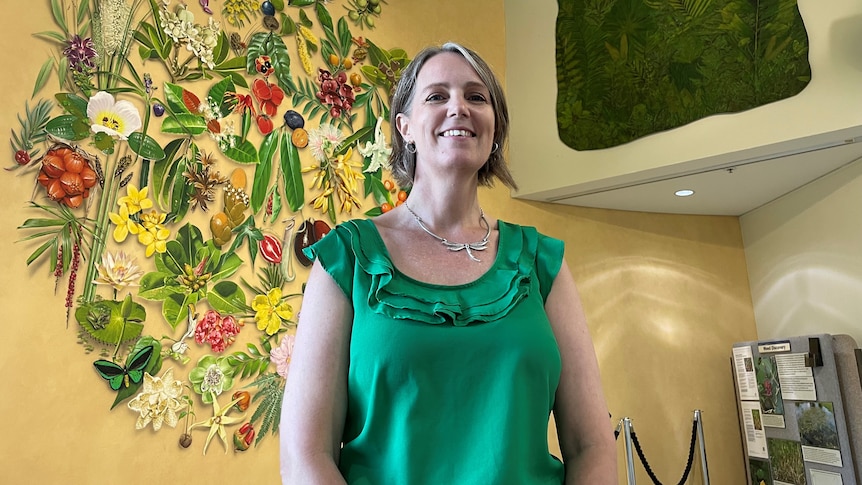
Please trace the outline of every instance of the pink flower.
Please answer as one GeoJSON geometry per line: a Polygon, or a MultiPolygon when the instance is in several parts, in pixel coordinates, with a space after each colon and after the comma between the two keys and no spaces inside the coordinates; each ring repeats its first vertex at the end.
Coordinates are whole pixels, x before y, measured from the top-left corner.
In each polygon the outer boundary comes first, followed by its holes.
{"type": "Polygon", "coordinates": [[[270,361],[275,364],[279,375],[286,378],[288,373],[291,358],[295,340],[295,335],[286,335],[282,340],[279,346],[270,352],[270,361]]]}
{"type": "Polygon", "coordinates": [[[235,336],[239,334],[240,328],[235,318],[230,315],[222,318],[219,313],[213,310],[209,310],[205,314],[197,323],[195,330],[195,340],[198,344],[209,343],[213,351],[218,353],[222,352],[235,341],[235,336]]]}

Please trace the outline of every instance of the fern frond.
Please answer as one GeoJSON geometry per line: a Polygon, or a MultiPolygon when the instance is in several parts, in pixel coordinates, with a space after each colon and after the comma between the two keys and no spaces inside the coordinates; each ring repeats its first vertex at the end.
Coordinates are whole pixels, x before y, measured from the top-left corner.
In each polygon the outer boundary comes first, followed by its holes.
{"type": "Polygon", "coordinates": [[[276,434],[280,424],[281,410],[285,381],[282,377],[275,373],[269,373],[263,375],[249,386],[258,386],[258,391],[253,398],[253,402],[260,401],[250,420],[253,423],[261,420],[258,430],[258,434],[254,444],[256,445],[263,439],[266,434],[276,434]]]}

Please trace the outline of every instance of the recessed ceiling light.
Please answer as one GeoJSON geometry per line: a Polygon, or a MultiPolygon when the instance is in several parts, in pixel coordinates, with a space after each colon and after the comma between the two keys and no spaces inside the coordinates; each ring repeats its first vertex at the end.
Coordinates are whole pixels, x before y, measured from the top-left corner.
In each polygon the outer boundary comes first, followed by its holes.
{"type": "Polygon", "coordinates": [[[677,190],[674,194],[679,197],[686,197],[690,196],[694,194],[694,191],[689,189],[683,189],[681,190],[677,190]]]}

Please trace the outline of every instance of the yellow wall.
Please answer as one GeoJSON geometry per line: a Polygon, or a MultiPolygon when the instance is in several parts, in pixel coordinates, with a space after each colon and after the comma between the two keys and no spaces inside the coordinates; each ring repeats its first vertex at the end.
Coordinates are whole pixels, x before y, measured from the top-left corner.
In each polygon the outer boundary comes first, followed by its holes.
{"type": "MultiPolygon", "coordinates": [[[[722,484],[742,483],[744,472],[728,357],[732,343],[756,338],[739,225],[735,218],[675,216],[575,208],[513,200],[503,188],[482,192],[482,205],[497,217],[534,226],[567,242],[567,257],[581,290],[615,424],[620,417],[630,416],[654,470],[662,481],[676,481],[685,465],[693,409],[703,409],[712,482],[722,484]]],[[[109,412],[111,397],[90,366],[92,361],[75,342],[75,328],[65,326],[61,292],[53,295],[53,281],[44,265],[28,268],[23,263],[32,246],[15,242],[22,235],[14,228],[31,215],[22,208],[33,191],[32,178],[3,172],[5,190],[0,195],[0,266],[3,270],[0,300],[6,313],[5,339],[0,340],[0,374],[6,392],[0,407],[6,428],[0,448],[8,483],[140,483],[158,481],[185,483],[275,483],[278,479],[278,441],[268,437],[257,450],[224,456],[219,442],[213,443],[206,457],[200,454],[205,433],[195,431],[193,449],[183,450],[176,445],[179,430],[134,431],[134,414],[123,406],[109,412]]],[[[390,2],[371,37],[381,45],[402,47],[412,54],[428,43],[458,40],[482,53],[501,75],[506,70],[503,0],[439,0],[435,2],[390,2]]],[[[0,133],[17,127],[13,113],[20,111],[49,48],[29,34],[52,28],[47,5],[20,2],[6,8],[8,23],[2,34],[4,45],[21,46],[0,51],[0,59],[7,68],[2,79],[6,110],[0,121],[0,133]]],[[[638,481],[649,481],[639,464],[638,481]]],[[[196,2],[188,2],[200,20],[196,2]]],[[[624,481],[621,445],[620,478],[624,481]]],[[[209,410],[199,405],[198,410],[204,416],[209,410]]],[[[161,328],[147,332],[159,337],[161,328]]],[[[330,3],[333,14],[341,7],[330,3]]]]}

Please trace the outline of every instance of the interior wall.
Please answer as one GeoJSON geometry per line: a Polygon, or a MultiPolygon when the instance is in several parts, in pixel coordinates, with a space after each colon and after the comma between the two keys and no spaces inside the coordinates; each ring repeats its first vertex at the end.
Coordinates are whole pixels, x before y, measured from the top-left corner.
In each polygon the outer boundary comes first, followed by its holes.
{"type": "Polygon", "coordinates": [[[862,223],[862,161],[857,161],[740,218],[759,340],[822,333],[847,334],[862,344],[862,327],[860,321],[862,302],[858,295],[862,287],[862,223]]]}
{"type": "MultiPolygon", "coordinates": [[[[703,409],[712,483],[742,483],[744,471],[728,356],[733,342],[757,338],[739,224],[735,218],[679,216],[575,208],[514,200],[503,187],[481,192],[481,202],[488,212],[510,221],[537,226],[541,231],[567,241],[567,258],[580,289],[599,358],[605,390],[613,416],[609,428],[624,416],[631,417],[652,467],[661,480],[676,480],[686,464],[693,409],[703,409]]],[[[251,453],[222,455],[219,443],[214,443],[207,455],[179,449],[174,439],[149,429],[136,431],[128,408],[109,409],[106,387],[91,370],[91,360],[76,343],[74,323],[66,327],[62,291],[54,295],[52,278],[44,266],[29,268],[23,263],[32,246],[16,242],[22,235],[16,228],[29,214],[23,209],[33,190],[32,179],[3,172],[5,190],[0,195],[0,264],[3,268],[0,300],[6,312],[7,331],[0,341],[0,374],[9,394],[0,401],[0,414],[6,417],[7,439],[0,444],[7,479],[15,483],[108,483],[165,481],[189,483],[273,483],[278,481],[278,442],[270,437],[251,453]]],[[[426,44],[457,40],[478,50],[503,77],[506,61],[503,0],[439,0],[435,2],[389,2],[377,29],[366,34],[382,45],[400,46],[413,54],[426,44]]],[[[32,4],[21,2],[7,7],[8,24],[1,34],[5,45],[26,45],[30,55],[21,56],[21,49],[0,49],[0,60],[9,68],[2,81],[7,101],[6,114],[0,118],[0,132],[18,128],[13,112],[22,110],[48,49],[30,34],[51,28],[48,2],[32,4]]],[[[620,442],[620,478],[624,481],[624,461],[620,442]]],[[[649,480],[638,464],[638,480],[649,480]]]]}

